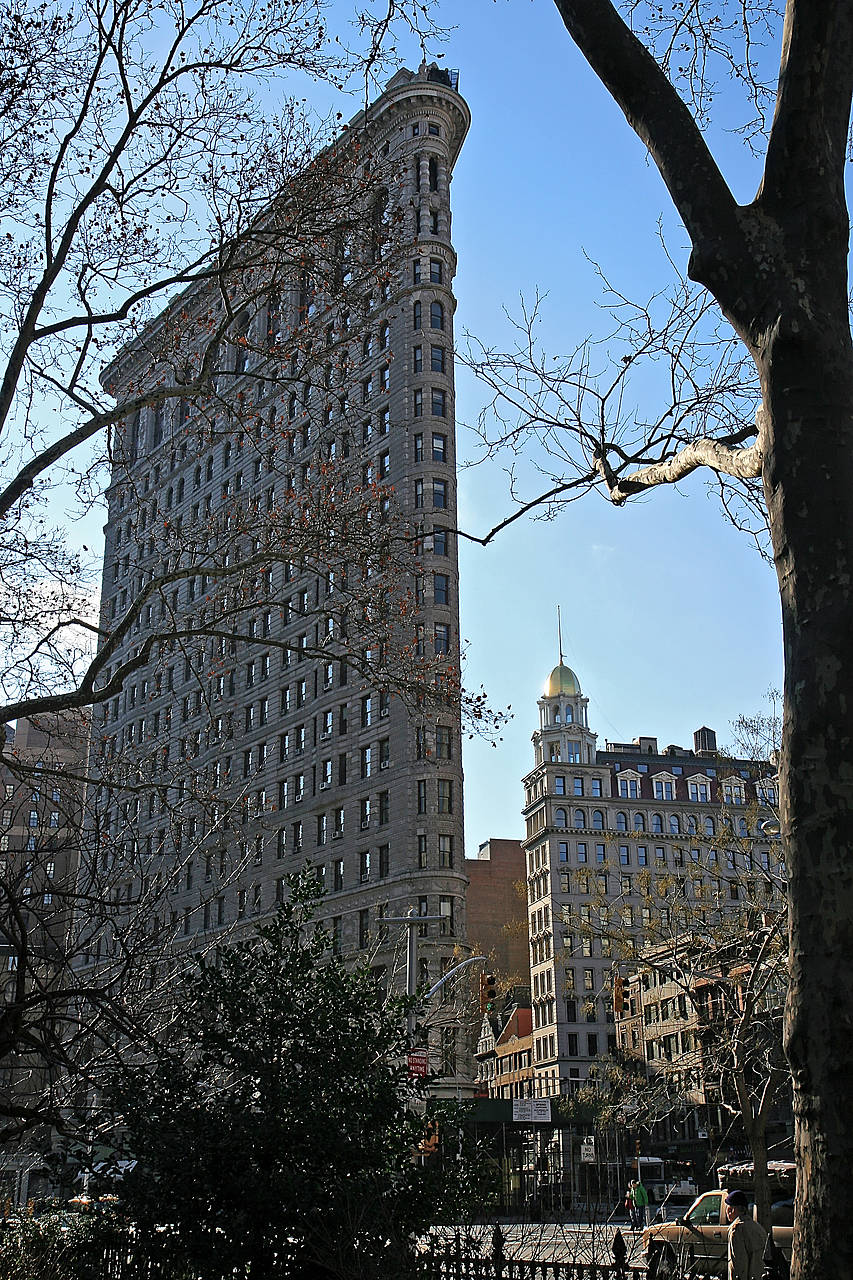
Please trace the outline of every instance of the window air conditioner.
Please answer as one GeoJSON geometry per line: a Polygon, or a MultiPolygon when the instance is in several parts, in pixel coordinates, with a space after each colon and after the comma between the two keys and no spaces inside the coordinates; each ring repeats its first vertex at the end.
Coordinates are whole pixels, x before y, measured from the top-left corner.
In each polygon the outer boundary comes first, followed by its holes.
{"type": "Polygon", "coordinates": [[[360,825],[362,830],[367,830],[370,826],[370,819],[362,820],[360,825]]]}
{"type": "Polygon", "coordinates": [[[381,770],[386,770],[389,766],[390,761],[385,760],[381,761],[379,766],[381,770]]]}

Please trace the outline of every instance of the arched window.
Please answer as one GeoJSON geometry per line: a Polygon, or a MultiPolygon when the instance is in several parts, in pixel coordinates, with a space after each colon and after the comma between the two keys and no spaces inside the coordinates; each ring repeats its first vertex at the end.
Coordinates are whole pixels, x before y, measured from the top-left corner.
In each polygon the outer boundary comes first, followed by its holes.
{"type": "Polygon", "coordinates": [[[373,335],[368,332],[363,339],[362,354],[363,359],[367,360],[373,355],[373,335]]]}
{"type": "Polygon", "coordinates": [[[641,813],[638,812],[634,814],[633,825],[635,830],[644,832],[646,829],[645,816],[641,813]]]}
{"type": "Polygon", "coordinates": [[[628,823],[627,814],[622,811],[618,811],[616,815],[616,829],[620,832],[627,832],[628,828],[628,823]]]}
{"type": "Polygon", "coordinates": [[[748,832],[747,823],[745,818],[741,817],[738,821],[738,833],[740,837],[748,837],[748,832]]]}
{"type": "Polygon", "coordinates": [[[379,341],[380,349],[385,350],[387,349],[390,343],[390,326],[388,322],[384,322],[380,327],[379,334],[379,341]]]}
{"type": "Polygon", "coordinates": [[[438,160],[434,157],[430,157],[428,164],[429,186],[430,191],[434,192],[438,190],[438,160]]]}
{"type": "Polygon", "coordinates": [[[171,509],[173,501],[173,491],[171,487],[167,490],[166,501],[166,510],[171,509]]]}
{"type": "Polygon", "coordinates": [[[687,833],[693,835],[697,834],[697,821],[694,815],[690,815],[687,819],[687,833]]]}
{"type": "Polygon", "coordinates": [[[575,829],[583,829],[586,825],[586,820],[584,812],[582,809],[575,809],[573,817],[574,825],[575,829]]]}
{"type": "MultiPolygon", "coordinates": [[[[430,328],[438,330],[444,330],[444,307],[440,301],[435,300],[430,303],[430,328]]],[[[414,327],[421,327],[417,325],[414,327]]]]}
{"type": "Polygon", "coordinates": [[[663,833],[664,828],[662,815],[658,813],[653,813],[651,819],[651,832],[659,834],[663,833]]]}
{"type": "Polygon", "coordinates": [[[602,811],[596,809],[593,812],[593,830],[604,830],[604,817],[602,811]]]}
{"type": "Polygon", "coordinates": [[[413,329],[420,330],[422,326],[422,303],[418,300],[413,303],[413,329]]]}
{"type": "Polygon", "coordinates": [[[573,723],[573,709],[571,705],[567,705],[565,709],[565,719],[567,725],[573,723]]]}
{"type": "Polygon", "coordinates": [[[713,817],[707,815],[704,820],[704,827],[706,836],[713,836],[715,833],[715,826],[713,817]]]}
{"type": "Polygon", "coordinates": [[[680,821],[677,815],[670,815],[669,820],[669,832],[672,834],[681,834],[681,826],[680,821]]]}
{"type": "Polygon", "coordinates": [[[561,718],[560,711],[559,707],[555,707],[553,713],[553,723],[558,726],[561,722],[561,718]]]}
{"type": "Polygon", "coordinates": [[[560,807],[555,810],[555,825],[559,828],[565,828],[568,826],[567,817],[567,811],[563,808],[560,807]]]}

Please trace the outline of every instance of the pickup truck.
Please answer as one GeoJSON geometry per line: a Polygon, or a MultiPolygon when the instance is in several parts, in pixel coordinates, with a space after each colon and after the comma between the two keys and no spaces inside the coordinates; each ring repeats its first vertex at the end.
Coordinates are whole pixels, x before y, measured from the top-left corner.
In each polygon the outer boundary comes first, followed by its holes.
{"type": "MultiPolygon", "coordinates": [[[[729,1188],[720,1188],[700,1195],[681,1218],[669,1222],[655,1223],[645,1229],[642,1237],[643,1249],[646,1256],[648,1280],[668,1280],[683,1276],[725,1276],[727,1264],[728,1228],[725,1203],[729,1188]]],[[[774,1201],[772,1207],[773,1239],[789,1263],[791,1258],[793,1227],[793,1198],[774,1201]]]]}

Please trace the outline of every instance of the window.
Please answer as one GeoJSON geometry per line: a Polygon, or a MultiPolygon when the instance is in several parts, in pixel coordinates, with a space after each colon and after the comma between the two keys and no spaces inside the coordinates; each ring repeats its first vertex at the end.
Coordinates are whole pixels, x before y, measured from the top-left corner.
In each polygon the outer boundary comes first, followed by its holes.
{"type": "Polygon", "coordinates": [[[369,936],[370,932],[369,928],[370,918],[370,914],[369,909],[363,909],[359,911],[358,928],[358,943],[359,949],[365,950],[369,943],[369,936]]]}
{"type": "Polygon", "coordinates": [[[577,845],[577,860],[579,864],[586,864],[588,860],[588,848],[586,842],[579,842],[577,845]]]}
{"type": "Polygon", "coordinates": [[[442,479],[433,479],[432,485],[433,509],[447,509],[448,503],[447,496],[447,482],[442,479]]]}
{"type": "Polygon", "coordinates": [[[417,258],[412,261],[412,281],[413,285],[418,285],[421,281],[421,266],[420,259],[417,258]]]}
{"type": "Polygon", "coordinates": [[[449,575],[442,573],[434,573],[434,603],[438,605],[448,605],[450,601],[449,575]]]}
{"type": "Polygon", "coordinates": [[[390,845],[386,843],[378,847],[378,872],[379,878],[385,878],[389,875],[390,863],[390,845]]]}
{"type": "Polygon", "coordinates": [[[417,344],[413,349],[413,374],[421,374],[423,370],[423,347],[417,344]]]}
{"type": "Polygon", "coordinates": [[[440,934],[443,936],[455,936],[454,913],[453,899],[448,896],[439,896],[440,934]]]}
{"type": "Polygon", "coordinates": [[[444,868],[453,868],[453,836],[449,834],[439,834],[438,841],[439,865],[444,868]]]}
{"type": "Polygon", "coordinates": [[[566,783],[565,776],[558,775],[554,777],[555,795],[562,796],[566,794],[566,783]]]}
{"type": "MultiPolygon", "coordinates": [[[[444,308],[441,302],[436,300],[430,303],[430,327],[435,330],[444,330],[445,326],[444,308]]],[[[419,328],[420,324],[414,326],[419,328]]]]}
{"type": "Polygon", "coordinates": [[[438,812],[442,814],[452,814],[453,810],[453,787],[452,780],[438,779],[438,812]]]}
{"type": "Polygon", "coordinates": [[[433,387],[431,390],[431,412],[432,416],[447,417],[446,392],[442,389],[433,387]]]}
{"type": "Polygon", "coordinates": [[[445,374],[446,370],[446,361],[445,348],[440,345],[432,344],[430,348],[430,368],[433,373],[445,374]]]}
{"type": "Polygon", "coordinates": [[[344,863],[343,859],[336,859],[333,864],[333,889],[336,893],[342,891],[344,886],[344,863]]]}
{"type": "Polygon", "coordinates": [[[416,388],[413,392],[413,417],[418,418],[423,416],[423,392],[422,388],[416,388]]]}
{"type": "MultiPolygon", "coordinates": [[[[413,303],[413,329],[417,331],[422,328],[422,303],[418,300],[413,303]]],[[[439,327],[443,328],[443,324],[439,327]]]]}
{"type": "Polygon", "coordinates": [[[430,261],[430,284],[443,284],[443,265],[441,259],[432,258],[430,261]]]}
{"type": "Polygon", "coordinates": [[[434,528],[432,537],[433,541],[433,553],[437,556],[448,556],[448,534],[447,530],[440,528],[434,528]]]}

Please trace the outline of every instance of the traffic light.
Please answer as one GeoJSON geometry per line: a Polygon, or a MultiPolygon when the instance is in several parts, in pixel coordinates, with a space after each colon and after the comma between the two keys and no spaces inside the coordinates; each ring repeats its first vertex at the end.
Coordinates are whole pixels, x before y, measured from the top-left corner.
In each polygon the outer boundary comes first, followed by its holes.
{"type": "Polygon", "coordinates": [[[480,1009],[482,1013],[490,1013],[494,1010],[496,1001],[496,979],[494,974],[487,974],[480,977],[480,1009]]]}
{"type": "Polygon", "coordinates": [[[616,974],[614,979],[613,992],[613,1001],[614,1015],[619,1017],[624,1011],[625,1006],[624,989],[624,981],[621,975],[616,974]]]}

